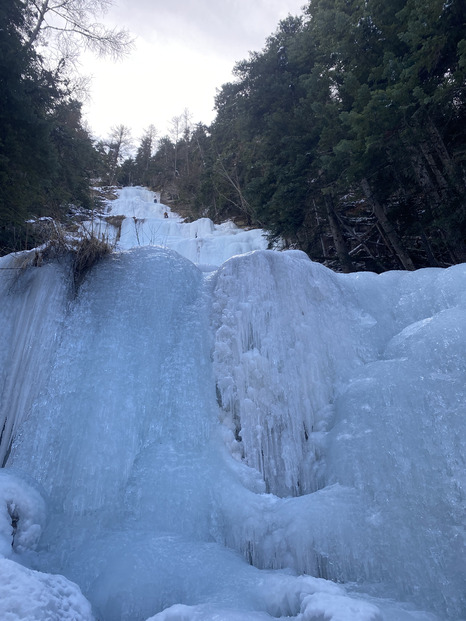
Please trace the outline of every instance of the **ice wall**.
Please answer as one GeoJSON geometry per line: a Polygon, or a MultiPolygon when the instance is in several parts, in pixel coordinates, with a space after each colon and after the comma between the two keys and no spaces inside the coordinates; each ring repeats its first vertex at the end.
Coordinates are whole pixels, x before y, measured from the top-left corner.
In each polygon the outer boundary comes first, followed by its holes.
{"type": "Polygon", "coordinates": [[[422,270],[418,272],[381,275],[372,285],[370,293],[362,288],[357,292],[361,305],[369,307],[380,325],[380,353],[377,359],[355,373],[346,387],[339,393],[335,405],[335,424],[329,436],[328,455],[329,482],[337,481],[363,491],[373,508],[371,519],[379,536],[374,544],[374,563],[380,564],[376,572],[382,577],[389,576],[400,597],[428,601],[443,616],[465,616],[466,551],[463,527],[465,516],[465,489],[466,421],[465,416],[466,352],[466,267],[462,265],[443,270],[422,270]],[[394,319],[387,326],[387,308],[394,319]]]}
{"type": "Polygon", "coordinates": [[[218,395],[231,453],[261,473],[268,491],[285,499],[252,497],[248,505],[222,503],[227,514],[223,532],[226,543],[248,555],[255,565],[263,567],[285,566],[341,582],[379,583],[400,598],[426,603],[440,614],[457,618],[464,614],[465,545],[463,528],[465,513],[465,441],[466,329],[465,266],[406,273],[338,275],[310,262],[302,253],[259,252],[225,262],[216,275],[213,306],[216,337],[214,356],[218,395]]]}
{"type": "Polygon", "coordinates": [[[332,421],[335,392],[341,384],[347,381],[353,370],[374,357],[374,346],[369,336],[370,329],[376,321],[360,310],[343,285],[333,273],[320,265],[311,263],[302,252],[279,253],[268,251],[248,255],[226,262],[217,274],[213,301],[216,333],[214,356],[219,393],[226,422],[238,441],[234,445],[247,462],[263,474],[268,491],[280,496],[296,496],[319,490],[324,484],[323,472],[325,457],[322,451],[322,439],[332,421]]]}
{"type": "MultiPolygon", "coordinates": [[[[206,220],[182,226],[173,214],[155,213],[151,193],[135,188],[123,191],[115,207],[134,229],[135,218],[162,222],[170,233],[162,247],[138,247],[111,255],[92,268],[74,298],[68,294],[65,266],[54,264],[22,270],[0,270],[2,301],[0,309],[2,408],[5,424],[2,444],[9,460],[0,477],[0,558],[0,617],[16,619],[102,621],[214,621],[262,621],[271,617],[310,621],[461,621],[466,618],[464,544],[466,266],[406,273],[336,275],[299,252],[258,251],[232,257],[240,233],[229,225],[219,230],[206,220]],[[175,244],[195,244],[209,239],[210,256],[180,256],[175,244]],[[8,454],[12,434],[17,438],[8,454]]],[[[264,242],[256,232],[244,238],[246,251],[264,242]]],[[[0,266],[17,267],[18,257],[6,257],[0,266]]]]}
{"type": "Polygon", "coordinates": [[[69,273],[66,266],[58,263],[35,267],[25,267],[31,260],[33,253],[21,253],[0,258],[0,458],[0,466],[3,464],[11,445],[11,441],[49,374],[52,357],[59,339],[70,291],[67,277],[69,273]]]}
{"type": "Polygon", "coordinates": [[[267,248],[268,243],[263,231],[259,229],[251,230],[240,229],[231,221],[216,225],[208,218],[201,218],[193,222],[185,222],[166,205],[154,201],[154,193],[139,187],[119,189],[117,199],[108,203],[106,217],[83,225],[88,229],[115,242],[118,248],[123,250],[151,245],[158,246],[174,250],[197,265],[218,266],[234,255],[267,248]],[[121,217],[118,226],[112,225],[115,216],[121,217]]]}

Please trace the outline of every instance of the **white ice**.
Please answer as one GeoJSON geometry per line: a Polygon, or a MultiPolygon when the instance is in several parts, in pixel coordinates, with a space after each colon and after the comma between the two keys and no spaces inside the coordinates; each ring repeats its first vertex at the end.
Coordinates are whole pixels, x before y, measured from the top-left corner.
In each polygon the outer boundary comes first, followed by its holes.
{"type": "Polygon", "coordinates": [[[338,275],[295,251],[268,251],[262,231],[242,231],[230,225],[215,226],[206,219],[187,225],[143,188],[126,188],[109,206],[111,215],[125,214],[116,252],[93,267],[74,297],[65,263],[16,271],[23,254],[0,259],[0,370],[3,468],[0,475],[0,606],[1,619],[133,621],[253,621],[280,617],[300,621],[459,621],[466,618],[465,579],[465,487],[466,265],[413,272],[338,275]]]}
{"type": "Polygon", "coordinates": [[[63,576],[47,574],[31,570],[11,560],[4,558],[0,558],[0,618],[5,621],[91,621],[93,618],[90,604],[84,597],[78,587],[63,576]]]}
{"type": "Polygon", "coordinates": [[[108,203],[106,217],[125,216],[120,227],[110,224],[111,219],[98,219],[85,225],[88,230],[92,228],[112,242],[116,242],[119,249],[129,249],[149,245],[155,245],[174,250],[199,266],[219,266],[232,256],[255,250],[267,248],[267,240],[262,230],[256,229],[246,231],[237,227],[230,221],[216,226],[209,218],[202,218],[194,222],[186,223],[167,206],[160,203],[154,203],[154,193],[144,188],[124,188],[118,192],[118,198],[108,203]]]}

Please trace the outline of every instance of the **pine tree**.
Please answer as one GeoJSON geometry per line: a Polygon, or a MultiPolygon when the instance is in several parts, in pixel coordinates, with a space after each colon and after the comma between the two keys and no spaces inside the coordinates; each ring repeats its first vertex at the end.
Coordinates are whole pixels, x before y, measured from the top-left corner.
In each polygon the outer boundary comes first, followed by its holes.
{"type": "Polygon", "coordinates": [[[91,207],[89,181],[96,164],[96,153],[89,135],[82,125],[80,104],[70,98],[58,74],[45,70],[41,58],[24,41],[24,34],[27,30],[25,6],[20,0],[13,0],[0,6],[0,97],[0,254],[21,249],[35,242],[26,220],[36,216],[49,215],[61,217],[66,214],[69,203],[91,207]]]}
{"type": "Polygon", "coordinates": [[[22,245],[25,234],[25,221],[30,214],[40,212],[41,206],[52,185],[46,181],[55,173],[56,162],[51,144],[51,124],[47,117],[47,113],[57,96],[57,92],[49,74],[41,69],[39,60],[35,54],[24,47],[21,34],[24,24],[23,6],[19,0],[13,0],[0,6],[0,83],[0,238],[1,252],[17,249],[22,245]]]}

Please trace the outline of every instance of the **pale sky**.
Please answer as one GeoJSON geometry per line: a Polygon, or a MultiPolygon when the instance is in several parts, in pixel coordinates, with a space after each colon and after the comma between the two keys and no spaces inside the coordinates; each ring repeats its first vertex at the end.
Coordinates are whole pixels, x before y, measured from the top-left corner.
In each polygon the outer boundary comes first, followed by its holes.
{"type": "Polygon", "coordinates": [[[266,38],[275,31],[280,20],[289,14],[296,15],[301,13],[304,0],[157,0],[115,0],[115,5],[102,21],[107,25],[127,28],[136,39],[134,51],[123,60],[114,62],[86,54],[83,58],[81,72],[92,77],[89,102],[84,105],[84,117],[94,135],[105,139],[113,126],[123,124],[131,128],[136,143],[144,131],[152,123],[157,129],[160,137],[166,134],[171,120],[186,108],[192,113],[192,123],[202,122],[208,124],[214,119],[214,99],[216,92],[223,84],[233,79],[231,72],[236,62],[248,57],[249,51],[259,51],[264,47],[266,38]]]}

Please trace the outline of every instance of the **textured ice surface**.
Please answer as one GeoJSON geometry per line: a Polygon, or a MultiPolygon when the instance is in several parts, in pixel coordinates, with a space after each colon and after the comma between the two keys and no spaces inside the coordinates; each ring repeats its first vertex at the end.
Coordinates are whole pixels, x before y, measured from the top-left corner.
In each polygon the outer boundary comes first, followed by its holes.
{"type": "Polygon", "coordinates": [[[0,558],[0,618],[5,621],[94,621],[90,604],[83,596],[78,587],[62,576],[54,576],[31,570],[6,558],[0,558]]]}
{"type": "Polygon", "coordinates": [[[225,541],[244,552],[246,545],[255,565],[263,567],[291,566],[298,570],[344,582],[381,583],[399,598],[428,603],[442,615],[464,616],[464,582],[466,574],[464,534],[466,335],[465,266],[411,273],[336,275],[298,253],[261,252],[231,260],[217,272],[214,299],[216,338],[214,360],[225,425],[229,425],[231,452],[262,473],[268,491],[288,498],[260,506],[255,520],[246,519],[253,504],[237,506],[225,528],[225,541]]]}
{"type": "Polygon", "coordinates": [[[15,552],[20,553],[35,549],[42,533],[46,519],[46,509],[44,501],[39,491],[29,485],[25,481],[8,470],[2,469],[0,473],[0,557],[8,557],[13,556],[15,552]]]}
{"type": "Polygon", "coordinates": [[[63,319],[68,291],[68,286],[63,276],[63,265],[45,265],[42,269],[28,270],[21,269],[21,265],[27,261],[28,252],[0,257],[0,432],[1,436],[0,451],[0,467],[3,464],[12,439],[46,379],[50,366],[57,338],[63,319]]]}
{"type": "MultiPolygon", "coordinates": [[[[384,274],[337,275],[298,252],[256,251],[234,257],[238,237],[249,251],[264,243],[260,232],[243,232],[205,220],[186,225],[154,201],[150,191],[123,189],[111,212],[126,214],[131,235],[116,253],[94,266],[73,298],[66,284],[66,266],[52,265],[23,272],[0,271],[2,303],[0,310],[3,452],[8,459],[0,478],[0,547],[1,599],[5,619],[92,619],[77,584],[101,621],[214,621],[260,621],[271,617],[311,621],[458,621],[466,618],[464,537],[466,266],[384,274]],[[164,241],[134,239],[135,219],[166,227],[164,241]],[[185,251],[204,239],[205,256],[185,251]]],[[[5,257],[0,266],[11,266],[19,257],[5,257]]]]}
{"type": "Polygon", "coordinates": [[[267,240],[262,231],[257,229],[246,231],[236,227],[231,221],[216,226],[209,218],[202,218],[194,222],[186,223],[166,205],[153,202],[153,193],[143,188],[124,188],[119,191],[117,199],[108,204],[108,216],[125,216],[120,228],[109,225],[106,219],[86,225],[92,227],[111,239],[116,239],[118,248],[123,249],[152,245],[173,249],[197,265],[218,266],[232,256],[255,250],[267,248],[267,240]],[[168,217],[164,217],[165,212],[168,217]]]}

